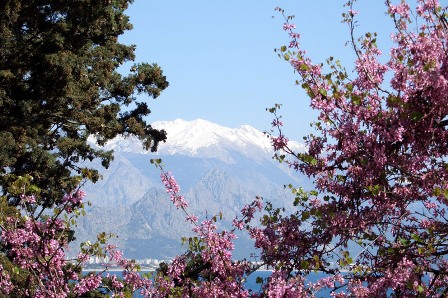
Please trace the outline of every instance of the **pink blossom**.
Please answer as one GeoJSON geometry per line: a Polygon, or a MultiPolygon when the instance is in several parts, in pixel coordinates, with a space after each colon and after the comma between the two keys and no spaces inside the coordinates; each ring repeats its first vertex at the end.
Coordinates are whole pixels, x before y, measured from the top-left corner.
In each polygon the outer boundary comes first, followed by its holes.
{"type": "Polygon", "coordinates": [[[186,220],[186,221],[190,222],[194,224],[197,224],[198,222],[198,217],[195,215],[187,215],[186,220]]]}
{"type": "Polygon", "coordinates": [[[21,197],[22,202],[26,203],[30,203],[31,204],[36,203],[36,199],[34,195],[28,195],[30,196],[24,195],[19,196],[21,197]]]}
{"type": "Polygon", "coordinates": [[[96,274],[90,274],[88,275],[82,279],[75,285],[74,290],[77,295],[81,295],[90,291],[98,288],[101,283],[101,276],[96,274]]]}
{"type": "Polygon", "coordinates": [[[285,137],[285,136],[281,135],[277,137],[271,137],[271,142],[273,147],[275,151],[278,151],[286,147],[289,140],[285,137]]]}
{"type": "Polygon", "coordinates": [[[286,32],[287,31],[292,30],[296,28],[295,24],[289,23],[284,23],[283,28],[286,32]]]}
{"type": "Polygon", "coordinates": [[[161,176],[162,182],[164,183],[166,191],[170,194],[171,201],[172,201],[177,208],[184,208],[188,207],[188,203],[187,203],[182,195],[180,195],[180,188],[176,181],[170,172],[166,172],[168,173],[162,173],[161,176]]]}
{"type": "Polygon", "coordinates": [[[6,295],[10,293],[14,287],[10,279],[10,275],[6,272],[4,270],[2,265],[0,263],[0,293],[6,294],[6,295]]]}

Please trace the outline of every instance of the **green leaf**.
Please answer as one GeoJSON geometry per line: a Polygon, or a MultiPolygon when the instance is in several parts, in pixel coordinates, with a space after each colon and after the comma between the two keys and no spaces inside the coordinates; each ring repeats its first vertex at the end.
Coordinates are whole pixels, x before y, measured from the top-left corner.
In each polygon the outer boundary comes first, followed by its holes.
{"type": "Polygon", "coordinates": [[[301,269],[306,270],[309,268],[309,262],[306,260],[302,260],[300,263],[301,269]]]}
{"type": "Polygon", "coordinates": [[[13,267],[12,269],[12,273],[16,275],[18,275],[20,273],[20,269],[17,267],[13,267]]]}
{"type": "Polygon", "coordinates": [[[441,188],[437,187],[436,186],[433,190],[433,195],[435,196],[439,196],[443,193],[442,192],[441,188]]]}
{"type": "Polygon", "coordinates": [[[304,221],[305,221],[310,218],[310,213],[307,211],[303,211],[301,214],[301,220],[304,221]]]}
{"type": "Polygon", "coordinates": [[[411,243],[410,242],[408,239],[403,238],[399,238],[399,242],[402,244],[400,245],[407,246],[411,243]]]}
{"type": "Polygon", "coordinates": [[[162,159],[158,158],[160,159],[150,159],[150,163],[152,164],[159,165],[162,163],[162,159]]]}
{"type": "Polygon", "coordinates": [[[353,90],[353,85],[354,84],[350,83],[346,85],[346,89],[350,92],[354,91],[353,90]]]}
{"type": "Polygon", "coordinates": [[[361,97],[357,95],[353,94],[352,93],[351,99],[353,103],[353,104],[358,106],[361,105],[362,101],[361,97]]]}
{"type": "Polygon", "coordinates": [[[448,189],[444,189],[443,192],[444,197],[447,199],[448,199],[448,189]]]}
{"type": "Polygon", "coordinates": [[[38,194],[42,191],[41,190],[38,186],[34,185],[30,185],[28,190],[30,190],[28,191],[34,194],[38,194]]]}
{"type": "Polygon", "coordinates": [[[412,111],[410,114],[410,116],[411,120],[417,122],[422,119],[424,115],[418,111],[412,111]]]}
{"type": "Polygon", "coordinates": [[[310,69],[308,65],[304,64],[302,64],[300,68],[301,68],[302,71],[308,71],[310,69]]]}

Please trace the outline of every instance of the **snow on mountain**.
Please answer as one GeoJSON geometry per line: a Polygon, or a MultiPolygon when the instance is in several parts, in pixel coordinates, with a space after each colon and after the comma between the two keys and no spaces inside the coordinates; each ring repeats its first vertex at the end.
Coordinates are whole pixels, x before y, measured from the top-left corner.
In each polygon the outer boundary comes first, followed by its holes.
{"type": "MultiPolygon", "coordinates": [[[[273,154],[270,138],[263,133],[248,125],[243,125],[236,128],[228,128],[205,120],[199,119],[192,121],[187,121],[178,119],[173,121],[161,121],[155,122],[151,125],[157,129],[164,129],[167,133],[167,141],[159,145],[157,154],[166,155],[184,155],[192,157],[215,158],[228,163],[235,163],[231,153],[235,151],[245,156],[257,161],[267,160],[271,158],[273,154]]],[[[130,152],[144,154],[148,152],[143,149],[140,142],[134,137],[127,137],[119,136],[105,144],[105,149],[117,152],[130,152]]],[[[289,145],[297,151],[304,151],[306,146],[290,140],[289,145]]]]}
{"type": "MultiPolygon", "coordinates": [[[[113,233],[119,236],[118,243],[129,258],[163,258],[175,256],[182,247],[179,242],[182,236],[186,236],[191,227],[185,224],[184,214],[172,205],[160,179],[159,171],[150,165],[150,158],[161,157],[167,169],[173,171],[193,214],[204,217],[208,214],[217,214],[222,211],[224,218],[220,225],[229,227],[241,208],[258,196],[279,206],[292,208],[294,197],[284,185],[292,184],[307,188],[311,184],[307,178],[271,158],[273,154],[270,141],[266,135],[246,124],[236,128],[228,128],[203,120],[186,121],[178,119],[173,121],[162,121],[153,123],[153,127],[166,130],[168,135],[166,143],[162,143],[156,153],[144,151],[141,144],[136,138],[119,136],[107,143],[104,149],[114,151],[114,160],[108,169],[100,167],[99,161],[94,161],[91,166],[98,168],[103,179],[94,184],[88,182],[84,187],[88,201],[92,203],[86,217],[81,218],[76,230],[77,240],[73,243],[73,247],[79,246],[81,242],[94,239],[96,234],[102,232],[113,233]]],[[[240,238],[242,246],[236,246],[235,255],[250,256],[252,244],[245,238],[240,238]]],[[[294,142],[289,143],[297,150],[305,150],[304,146],[294,142]]]]}

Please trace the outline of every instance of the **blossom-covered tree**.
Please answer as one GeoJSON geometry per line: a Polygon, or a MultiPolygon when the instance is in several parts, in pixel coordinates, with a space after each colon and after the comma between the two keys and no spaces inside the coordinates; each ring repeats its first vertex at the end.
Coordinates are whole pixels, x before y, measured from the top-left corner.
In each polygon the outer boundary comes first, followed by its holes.
{"type": "Polygon", "coordinates": [[[72,230],[77,218],[84,212],[83,207],[85,193],[79,189],[64,196],[52,211],[36,216],[44,209],[39,205],[37,187],[31,184],[31,176],[21,177],[15,182],[15,186],[23,190],[25,194],[16,194],[20,199],[19,205],[11,206],[4,200],[0,200],[0,224],[1,232],[0,243],[3,248],[3,252],[0,256],[0,297],[104,297],[103,293],[121,297],[129,295],[137,289],[141,289],[149,286],[149,281],[141,278],[136,271],[138,267],[133,261],[124,259],[116,247],[107,243],[109,236],[104,233],[98,235],[96,242],[89,242],[83,243],[78,256],[69,258],[67,254],[68,244],[74,236],[72,230]],[[91,256],[110,259],[102,271],[85,275],[81,274],[83,266],[91,256]],[[123,278],[119,278],[115,275],[107,273],[109,265],[117,265],[123,268],[123,278]]]}
{"type": "MultiPolygon", "coordinates": [[[[285,270],[289,276],[295,270],[319,270],[338,277],[338,283],[331,284],[336,296],[380,297],[393,294],[398,297],[431,296],[445,296],[448,290],[447,236],[448,226],[446,215],[448,192],[447,178],[448,130],[448,28],[447,9],[434,0],[418,0],[413,11],[405,0],[395,4],[386,0],[387,10],[397,30],[390,35],[394,44],[389,53],[383,54],[376,45],[376,33],[367,33],[356,41],[354,0],[348,2],[349,9],[343,18],[350,28],[352,48],[357,57],[352,74],[331,57],[327,61],[328,68],[312,62],[301,47],[290,17],[285,17],[284,29],[290,34],[291,44],[279,50],[299,75],[299,82],[310,98],[312,108],[320,112],[314,126],[317,132],[306,138],[307,152],[301,153],[290,150],[285,140],[278,117],[274,123],[279,133],[272,138],[279,150],[277,158],[288,163],[291,167],[314,179],[315,190],[309,191],[292,187],[298,211],[290,216],[266,216],[263,221],[265,228],[258,231],[257,246],[263,249],[262,256],[267,263],[285,270]],[[381,55],[389,55],[386,64],[380,61],[381,55]],[[341,279],[342,269],[350,269],[341,279]]],[[[277,108],[270,110],[277,116],[277,108]]]]}
{"type": "MultiPolygon", "coordinates": [[[[307,152],[295,152],[288,147],[288,139],[283,133],[277,105],[269,111],[274,114],[272,142],[278,160],[313,179],[315,190],[306,190],[289,185],[295,196],[296,213],[288,214],[267,204],[259,228],[248,220],[235,221],[235,228],[247,229],[260,251],[260,259],[275,270],[264,283],[260,293],[218,291],[226,286],[215,284],[214,295],[228,297],[315,297],[323,288],[335,297],[445,297],[448,292],[448,226],[446,212],[448,203],[447,164],[448,144],[448,28],[447,7],[443,7],[435,0],[417,0],[413,9],[405,0],[398,3],[386,2],[387,11],[396,28],[391,36],[394,46],[384,55],[376,45],[376,33],[367,33],[357,40],[355,36],[356,13],[353,1],[348,1],[344,22],[348,25],[352,48],[356,56],[353,72],[343,67],[331,56],[326,65],[313,63],[300,44],[300,36],[296,31],[292,19],[279,10],[285,18],[284,28],[291,38],[291,43],[278,49],[281,56],[292,65],[299,77],[298,81],[311,100],[311,107],[319,112],[318,120],[313,125],[317,132],[306,137],[307,152]],[[307,275],[316,271],[326,273],[325,277],[315,282],[307,282],[307,275]],[[387,54],[386,63],[380,61],[387,54]]],[[[210,286],[210,281],[224,280],[218,274],[192,281],[181,274],[173,275],[177,268],[186,268],[186,262],[179,266],[180,258],[176,264],[166,270],[168,278],[178,287],[199,289],[210,286]]],[[[236,282],[256,268],[245,266],[236,277],[228,273],[227,283],[236,282]]],[[[214,250],[209,246],[223,247],[214,242],[202,247],[204,254],[214,250]]],[[[227,268],[241,264],[228,259],[227,268]]],[[[246,206],[245,211],[256,206],[246,206]]],[[[196,296],[203,297],[197,289],[196,296]]]]}

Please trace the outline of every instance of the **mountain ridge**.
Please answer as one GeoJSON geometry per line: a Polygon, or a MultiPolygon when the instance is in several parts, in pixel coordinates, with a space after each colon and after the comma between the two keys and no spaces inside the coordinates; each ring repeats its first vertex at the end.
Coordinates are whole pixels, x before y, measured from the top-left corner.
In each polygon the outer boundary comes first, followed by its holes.
{"type": "MultiPolygon", "coordinates": [[[[191,121],[186,121],[181,119],[177,119],[172,121],[156,121],[151,124],[153,128],[166,130],[167,134],[167,138],[166,142],[160,143],[156,155],[184,155],[193,157],[197,156],[205,158],[216,158],[228,163],[234,163],[235,161],[231,155],[231,151],[236,151],[259,162],[272,158],[273,151],[269,137],[264,133],[256,129],[249,125],[242,125],[235,128],[224,127],[206,120],[198,119],[191,121]]],[[[117,152],[130,152],[142,154],[153,154],[143,149],[139,140],[132,136],[125,137],[120,135],[106,143],[103,149],[110,150],[117,152]]],[[[291,140],[289,144],[292,149],[299,151],[305,151],[306,147],[302,144],[291,140]]],[[[90,138],[91,143],[94,143],[94,138],[90,138]]]]}
{"type": "MultiPolygon", "coordinates": [[[[106,144],[102,149],[113,150],[115,158],[108,169],[102,169],[99,162],[91,164],[99,169],[104,179],[95,184],[87,184],[84,188],[92,205],[76,230],[78,244],[83,241],[95,239],[96,233],[104,232],[118,234],[117,243],[129,258],[166,258],[177,254],[186,249],[180,245],[181,236],[191,235],[191,227],[185,224],[185,215],[182,210],[176,209],[171,202],[160,179],[160,171],[150,165],[150,158],[161,158],[166,171],[172,170],[189,205],[188,211],[202,218],[215,215],[222,212],[224,219],[219,225],[230,229],[232,220],[237,216],[244,205],[249,203],[258,196],[272,202],[274,206],[292,208],[293,196],[284,186],[290,183],[303,186],[310,182],[304,177],[300,176],[285,165],[272,159],[273,152],[268,136],[248,125],[243,125],[236,128],[227,128],[204,120],[186,121],[178,119],[174,121],[161,121],[154,124],[155,128],[166,129],[168,136],[167,142],[160,145],[158,153],[153,153],[143,150],[142,143],[135,138],[119,136],[106,144]]],[[[246,247],[251,242],[246,238],[241,240],[243,247],[237,248],[236,254],[241,256],[252,251],[246,247]]],[[[291,141],[300,150],[305,150],[305,146],[291,141]]]]}

